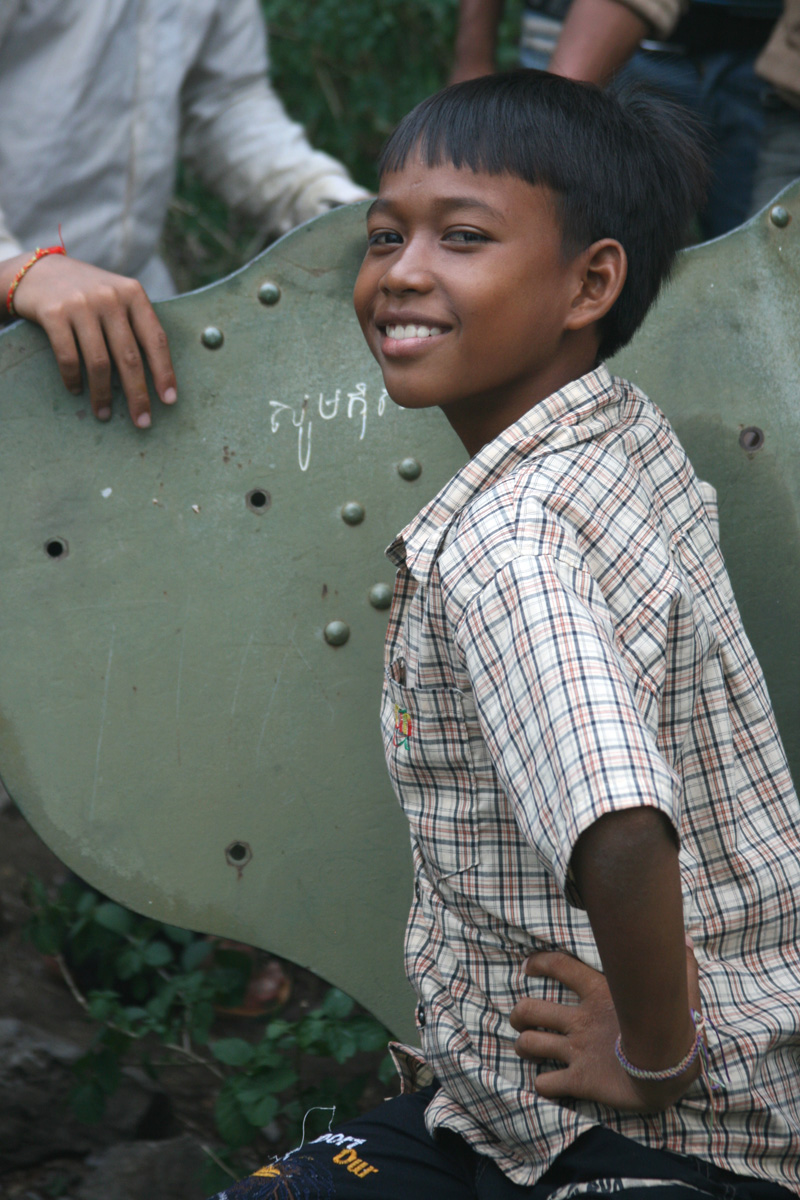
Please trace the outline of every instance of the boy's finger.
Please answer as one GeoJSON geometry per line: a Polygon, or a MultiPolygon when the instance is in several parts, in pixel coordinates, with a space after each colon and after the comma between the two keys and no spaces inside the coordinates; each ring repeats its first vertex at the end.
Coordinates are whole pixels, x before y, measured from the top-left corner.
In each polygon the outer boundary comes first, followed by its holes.
{"type": "Polygon", "coordinates": [[[576,958],[563,952],[553,951],[543,951],[532,954],[527,960],[525,970],[527,975],[537,977],[546,977],[554,979],[581,996],[603,975],[576,958]]]}
{"type": "Polygon", "coordinates": [[[573,1072],[568,1067],[562,1070],[548,1071],[543,1071],[537,1074],[534,1082],[534,1086],[537,1093],[544,1098],[551,1099],[576,1098],[576,1089],[573,1079],[573,1072]]]}
{"type": "Polygon", "coordinates": [[[529,1030],[519,1035],[515,1043],[515,1051],[518,1056],[526,1060],[550,1060],[559,1062],[570,1063],[570,1049],[568,1039],[562,1036],[537,1030],[529,1030]]]}
{"type": "Polygon", "coordinates": [[[570,1030],[576,1009],[575,1005],[566,1005],[530,998],[519,1001],[510,1014],[509,1019],[511,1026],[519,1033],[535,1028],[554,1031],[564,1035],[570,1030]]]}
{"type": "Polygon", "coordinates": [[[131,305],[130,316],[132,327],[149,366],[157,394],[164,404],[173,404],[177,399],[177,382],[171,358],[167,336],[157,317],[143,289],[131,305]]]}
{"type": "Polygon", "coordinates": [[[86,372],[91,406],[95,416],[107,420],[111,413],[111,366],[108,349],[100,324],[92,313],[86,312],[75,322],[74,330],[86,372]]]}
{"type": "Polygon", "coordinates": [[[151,424],[149,396],[142,357],[127,314],[124,310],[118,310],[107,316],[104,322],[104,328],[111,355],[118,371],[123,392],[126,398],[131,418],[137,427],[143,429],[148,428],[151,424]]]}
{"type": "Polygon", "coordinates": [[[80,356],[72,328],[66,321],[42,324],[49,339],[63,383],[70,392],[77,395],[83,392],[83,382],[80,356]]]}

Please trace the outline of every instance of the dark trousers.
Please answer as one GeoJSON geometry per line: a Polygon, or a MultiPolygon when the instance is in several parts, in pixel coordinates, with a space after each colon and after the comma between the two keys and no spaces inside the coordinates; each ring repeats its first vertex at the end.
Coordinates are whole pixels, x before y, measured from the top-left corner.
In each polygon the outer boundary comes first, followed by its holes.
{"type": "Polygon", "coordinates": [[[435,1088],[391,1099],[374,1111],[350,1121],[218,1194],[217,1200],[475,1200],[571,1200],[575,1196],[623,1191],[627,1200],[792,1200],[793,1194],[782,1187],[729,1173],[701,1160],[649,1149],[602,1127],[595,1127],[570,1146],[533,1187],[512,1184],[490,1160],[473,1152],[461,1138],[447,1130],[432,1139],[424,1125],[424,1112],[435,1088]]]}

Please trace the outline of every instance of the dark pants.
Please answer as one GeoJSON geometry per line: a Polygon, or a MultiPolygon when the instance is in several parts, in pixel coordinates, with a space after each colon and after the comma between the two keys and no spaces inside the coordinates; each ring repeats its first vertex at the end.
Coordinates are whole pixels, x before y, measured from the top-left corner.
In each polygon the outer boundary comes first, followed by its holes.
{"type": "Polygon", "coordinates": [[[627,1200],[792,1200],[794,1194],[779,1186],[732,1174],[703,1161],[647,1148],[600,1126],[583,1135],[557,1159],[550,1169],[532,1188],[512,1184],[490,1160],[473,1152],[459,1136],[445,1131],[434,1140],[425,1129],[424,1111],[435,1089],[430,1088],[388,1101],[374,1111],[345,1124],[218,1194],[217,1200],[475,1200],[556,1200],[566,1200],[591,1193],[624,1192],[627,1200]]]}

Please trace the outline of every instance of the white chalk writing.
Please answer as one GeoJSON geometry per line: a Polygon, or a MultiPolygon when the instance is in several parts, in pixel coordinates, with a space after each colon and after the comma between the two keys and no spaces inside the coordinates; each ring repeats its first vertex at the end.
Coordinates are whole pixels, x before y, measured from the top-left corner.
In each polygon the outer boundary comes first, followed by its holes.
{"type": "Polygon", "coordinates": [[[346,392],[347,404],[343,403],[342,388],[336,388],[332,395],[320,392],[315,402],[309,394],[304,394],[302,401],[270,401],[270,430],[275,435],[290,421],[293,428],[297,430],[297,459],[301,472],[307,472],[311,463],[313,421],[317,416],[325,422],[341,417],[353,422],[358,432],[358,441],[363,441],[367,432],[369,416],[382,417],[386,410],[388,394],[383,387],[375,399],[369,399],[366,382],[359,382],[346,392]],[[282,421],[283,414],[287,414],[287,422],[282,421]]]}

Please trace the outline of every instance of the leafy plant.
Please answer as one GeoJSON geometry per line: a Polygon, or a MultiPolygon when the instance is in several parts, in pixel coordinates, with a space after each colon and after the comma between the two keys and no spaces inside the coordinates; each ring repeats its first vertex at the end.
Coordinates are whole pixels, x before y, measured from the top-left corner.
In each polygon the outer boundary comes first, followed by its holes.
{"type": "MultiPolygon", "coordinates": [[[[292,1020],[282,1016],[250,1025],[257,1036],[211,1039],[216,1011],[241,1004],[254,964],[249,954],[179,928],[142,917],[108,900],[74,879],[64,884],[53,898],[39,879],[30,878],[27,897],[33,911],[26,932],[41,953],[54,956],[75,1000],[98,1027],[91,1048],[77,1063],[69,1102],[81,1121],[96,1122],[102,1118],[107,1099],[118,1089],[124,1064],[134,1058],[153,1077],[165,1066],[181,1063],[204,1067],[216,1080],[217,1094],[214,1112],[217,1132],[227,1152],[257,1143],[265,1127],[277,1122],[287,1140],[298,1138],[304,1115],[310,1108],[336,1106],[337,1121],[354,1114],[366,1080],[362,1074],[341,1085],[331,1075],[323,1086],[308,1083],[308,1056],[344,1064],[360,1053],[385,1050],[389,1034],[373,1017],[357,1012],[354,1002],[336,987],[328,990],[320,1006],[292,1020]]],[[[388,1084],[393,1072],[387,1055],[379,1068],[382,1081],[388,1084]]]]}
{"type": "MultiPolygon", "coordinates": [[[[402,116],[427,95],[444,85],[451,68],[459,0],[260,0],[268,27],[272,84],[292,117],[304,125],[311,143],[342,161],[359,182],[372,190],[376,185],[375,161],[383,142],[402,116]]],[[[262,248],[264,239],[256,227],[242,225],[189,172],[181,171],[162,247],[181,291],[208,283],[240,266],[262,248]]],[[[516,63],[521,0],[510,0],[499,31],[498,64],[504,69],[516,63]]]]}

